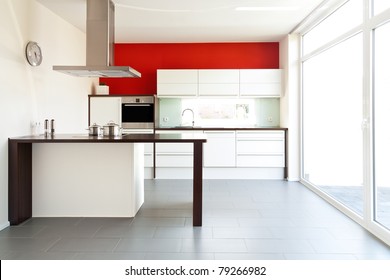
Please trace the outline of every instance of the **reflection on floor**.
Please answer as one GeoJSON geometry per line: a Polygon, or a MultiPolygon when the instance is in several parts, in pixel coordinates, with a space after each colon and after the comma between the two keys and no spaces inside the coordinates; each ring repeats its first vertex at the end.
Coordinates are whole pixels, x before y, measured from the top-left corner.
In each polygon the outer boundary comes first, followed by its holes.
{"type": "Polygon", "coordinates": [[[188,180],[147,180],[145,188],[146,200],[140,211],[134,219],[124,218],[33,218],[21,225],[7,228],[0,232],[0,259],[195,259],[265,259],[270,260],[291,259],[390,259],[390,247],[383,243],[301,184],[296,182],[253,180],[205,180],[204,189],[204,204],[203,227],[192,227],[192,182],[188,180]]]}
{"type": "MultiPolygon", "coordinates": [[[[354,187],[338,186],[320,186],[319,188],[339,202],[343,204],[361,216],[363,216],[363,209],[364,205],[363,194],[363,187],[359,186],[354,187]]],[[[377,210],[376,221],[386,227],[390,229],[390,188],[380,187],[377,192],[377,210]]]]}

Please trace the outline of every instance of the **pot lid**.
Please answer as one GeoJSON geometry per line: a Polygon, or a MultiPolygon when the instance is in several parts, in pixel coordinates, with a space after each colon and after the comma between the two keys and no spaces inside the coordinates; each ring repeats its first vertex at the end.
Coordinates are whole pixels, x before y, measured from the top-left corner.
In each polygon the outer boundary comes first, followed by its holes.
{"type": "Polygon", "coordinates": [[[99,128],[101,126],[96,124],[96,123],[93,123],[90,127],[90,128],[95,127],[99,128]]]}
{"type": "Polygon", "coordinates": [[[112,121],[108,122],[105,126],[119,126],[119,125],[112,121]]]}

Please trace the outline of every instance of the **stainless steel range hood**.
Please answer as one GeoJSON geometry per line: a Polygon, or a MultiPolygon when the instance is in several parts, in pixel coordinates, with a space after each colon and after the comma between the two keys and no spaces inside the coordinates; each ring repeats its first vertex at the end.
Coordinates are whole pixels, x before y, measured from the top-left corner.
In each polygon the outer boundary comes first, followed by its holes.
{"type": "Polygon", "coordinates": [[[141,77],[141,73],[128,66],[114,66],[114,48],[115,30],[114,26],[115,22],[115,6],[111,0],[87,0],[86,48],[86,66],[53,66],[53,70],[79,77],[132,77],[136,78],[141,77]]]}

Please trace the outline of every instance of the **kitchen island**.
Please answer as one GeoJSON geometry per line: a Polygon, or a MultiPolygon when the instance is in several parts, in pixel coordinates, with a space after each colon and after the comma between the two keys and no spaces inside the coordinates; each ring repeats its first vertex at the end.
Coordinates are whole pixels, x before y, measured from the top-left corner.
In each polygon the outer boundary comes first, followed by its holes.
{"type": "MultiPolygon", "coordinates": [[[[42,135],[38,136],[29,136],[9,138],[9,220],[11,225],[15,225],[19,224],[33,216],[33,194],[35,189],[34,182],[38,182],[33,177],[33,170],[38,169],[40,162],[34,159],[34,154],[38,159],[41,154],[34,151],[33,144],[42,148],[51,147],[50,153],[56,153],[56,150],[60,151],[61,145],[67,149],[73,146],[79,149],[80,153],[83,149],[79,146],[89,147],[92,145],[103,147],[103,144],[115,147],[117,149],[122,149],[129,157],[129,174],[136,177],[130,179],[129,188],[133,188],[132,192],[128,196],[134,196],[132,202],[139,204],[134,206],[132,212],[137,212],[143,201],[143,179],[140,180],[140,165],[142,143],[192,143],[194,153],[193,176],[193,226],[202,226],[202,217],[203,145],[206,141],[205,136],[194,133],[183,133],[181,134],[132,134],[115,137],[111,137],[80,135],[57,135],[46,137],[42,135]]],[[[107,160],[101,155],[102,160],[106,165],[106,171],[115,169],[115,162],[107,160]]],[[[73,158],[75,163],[81,161],[89,155],[80,154],[77,158],[73,158]]],[[[93,176],[93,172],[90,174],[81,174],[78,176],[93,176]]],[[[96,174],[105,172],[101,170],[96,170],[96,174]]],[[[61,162],[60,154],[57,162],[61,162]]],[[[68,209],[72,209],[72,205],[68,205],[68,209]]],[[[89,168],[93,171],[93,165],[89,168]]],[[[114,172],[107,172],[108,175],[114,172]]],[[[58,168],[68,168],[63,166],[58,168]]],[[[111,187],[107,185],[108,190],[111,187]]],[[[126,204],[126,200],[122,203],[126,204]]]]}

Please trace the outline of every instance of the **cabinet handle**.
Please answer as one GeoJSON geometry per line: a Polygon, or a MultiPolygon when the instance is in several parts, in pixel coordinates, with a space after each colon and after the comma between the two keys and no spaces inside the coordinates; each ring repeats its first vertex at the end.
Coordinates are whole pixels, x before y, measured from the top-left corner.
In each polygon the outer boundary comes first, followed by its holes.
{"type": "Polygon", "coordinates": [[[150,104],[122,104],[126,107],[149,107],[152,105],[150,104]]]}

